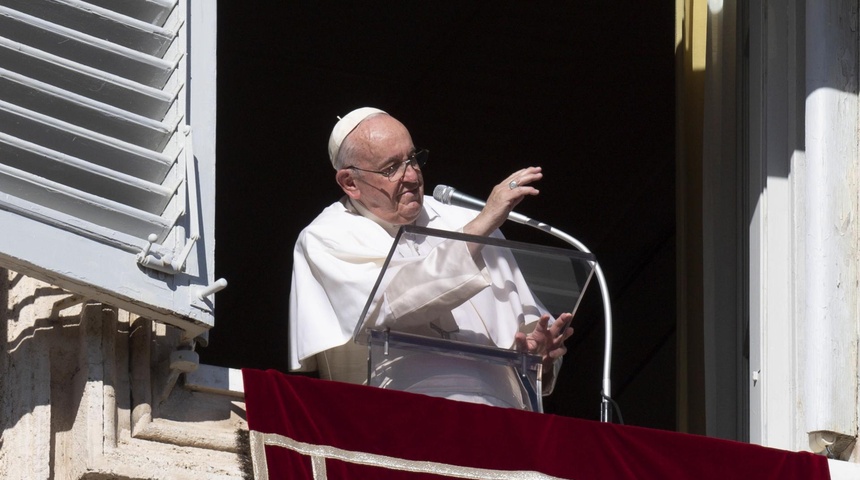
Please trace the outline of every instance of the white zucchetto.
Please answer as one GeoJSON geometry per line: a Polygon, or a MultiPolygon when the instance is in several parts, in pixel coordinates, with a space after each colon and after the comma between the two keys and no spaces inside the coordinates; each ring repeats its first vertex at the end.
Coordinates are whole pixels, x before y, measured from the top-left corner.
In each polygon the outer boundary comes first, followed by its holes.
{"type": "Polygon", "coordinates": [[[379,109],[371,107],[361,107],[350,112],[339,120],[334,127],[330,136],[328,144],[328,151],[331,163],[336,168],[335,163],[339,150],[344,139],[350,133],[364,120],[372,115],[385,112],[379,109]]]}

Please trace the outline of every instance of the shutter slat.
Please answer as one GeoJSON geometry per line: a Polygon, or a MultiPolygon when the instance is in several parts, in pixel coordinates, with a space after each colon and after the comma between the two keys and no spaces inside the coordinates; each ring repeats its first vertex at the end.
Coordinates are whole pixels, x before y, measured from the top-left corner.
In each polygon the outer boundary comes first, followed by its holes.
{"type": "Polygon", "coordinates": [[[90,3],[151,24],[160,26],[164,24],[167,19],[176,5],[177,0],[89,0],[90,3]]]}
{"type": "Polygon", "coordinates": [[[0,5],[0,30],[4,37],[65,58],[86,65],[156,88],[164,87],[176,66],[177,58],[172,61],[143,53],[111,43],[93,36],[22,13],[0,5]]]}
{"type": "Polygon", "coordinates": [[[170,125],[125,111],[0,68],[0,97],[24,108],[44,114],[146,148],[158,151],[163,149],[175,130],[175,125],[170,125]]]}
{"type": "Polygon", "coordinates": [[[154,56],[161,57],[167,51],[177,32],[171,30],[116,13],[116,12],[76,0],[0,0],[0,4],[46,21],[78,31],[85,31],[89,34],[113,43],[154,56]]]}
{"type": "MultiPolygon", "coordinates": [[[[116,230],[108,228],[88,222],[77,217],[38,205],[17,197],[0,194],[0,218],[9,218],[8,213],[38,222],[81,237],[90,239],[107,246],[131,253],[138,253],[146,246],[147,240],[131,236],[116,230]]],[[[35,228],[45,228],[40,225],[35,228]]],[[[0,219],[0,224],[4,224],[0,219]]]]}
{"type": "Polygon", "coordinates": [[[0,132],[0,153],[3,157],[4,164],[54,182],[60,182],[72,188],[103,198],[117,202],[157,215],[163,212],[176,190],[176,186],[171,188],[149,182],[87,162],[83,160],[30,143],[0,132]]]}
{"type": "Polygon", "coordinates": [[[68,154],[105,167],[155,183],[162,183],[171,167],[175,162],[179,149],[175,147],[173,153],[169,154],[170,147],[163,152],[152,151],[66,122],[22,108],[4,101],[0,100],[0,130],[23,140],[41,145],[49,149],[68,154]]]}
{"type": "Polygon", "coordinates": [[[154,232],[162,241],[166,236],[176,219],[168,220],[159,216],[77,190],[60,183],[51,181],[0,163],[0,191],[13,195],[31,202],[95,224],[123,232],[134,237],[145,238],[154,232]]]}
{"type": "Polygon", "coordinates": [[[162,119],[175,100],[178,91],[168,92],[131,81],[124,78],[83,65],[5,38],[0,35],[0,65],[9,70],[45,83],[151,119],[162,119]]]}

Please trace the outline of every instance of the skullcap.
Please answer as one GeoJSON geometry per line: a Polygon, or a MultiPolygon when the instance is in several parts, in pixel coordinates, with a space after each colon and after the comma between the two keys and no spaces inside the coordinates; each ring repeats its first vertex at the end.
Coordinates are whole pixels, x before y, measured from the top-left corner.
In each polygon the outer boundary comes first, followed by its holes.
{"type": "Polygon", "coordinates": [[[345,138],[364,120],[370,116],[379,113],[387,113],[379,109],[371,107],[361,107],[350,112],[339,120],[334,127],[331,133],[328,144],[328,150],[331,163],[335,167],[335,161],[342,143],[345,138]]]}

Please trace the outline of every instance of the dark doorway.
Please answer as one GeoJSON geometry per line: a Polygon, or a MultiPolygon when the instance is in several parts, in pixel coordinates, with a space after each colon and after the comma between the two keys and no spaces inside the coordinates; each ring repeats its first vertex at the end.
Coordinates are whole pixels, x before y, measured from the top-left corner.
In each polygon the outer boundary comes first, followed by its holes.
{"type": "MultiPolygon", "coordinates": [[[[672,2],[254,2],[220,2],[219,7],[218,98],[217,275],[227,278],[231,285],[218,295],[217,318],[208,347],[200,350],[202,362],[232,367],[272,368],[287,371],[287,305],[293,244],[301,228],[340,196],[325,150],[335,117],[365,104],[384,109],[408,125],[416,145],[432,150],[425,176],[428,191],[441,182],[480,197],[511,172],[530,164],[544,167],[540,196],[521,205],[520,211],[577,237],[597,255],[610,287],[614,317],[613,394],[628,424],[675,429],[675,362],[674,9],[672,2]]],[[[598,419],[603,358],[603,317],[599,290],[593,285],[582,303],[556,392],[545,401],[548,413],[598,419]]],[[[514,225],[502,228],[508,237],[557,245],[552,237],[514,225]]]]}

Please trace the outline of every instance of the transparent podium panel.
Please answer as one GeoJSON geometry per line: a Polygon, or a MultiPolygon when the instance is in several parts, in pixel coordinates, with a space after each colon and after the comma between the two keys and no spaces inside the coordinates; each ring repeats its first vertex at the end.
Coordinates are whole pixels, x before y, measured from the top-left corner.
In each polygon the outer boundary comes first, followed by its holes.
{"type": "Polygon", "coordinates": [[[553,320],[565,313],[575,314],[582,295],[591,279],[595,263],[593,255],[570,249],[529,244],[493,237],[483,237],[413,226],[403,226],[398,233],[354,330],[354,342],[368,346],[368,385],[542,412],[541,356],[516,351],[513,338],[518,331],[528,332],[542,315],[549,314],[553,320]]]}
{"type": "Polygon", "coordinates": [[[490,400],[485,402],[493,405],[542,412],[542,365],[540,356],[500,348],[420,336],[388,330],[369,329],[367,333],[369,346],[368,385],[440,396],[468,399],[464,392],[479,393],[490,400]],[[432,369],[432,373],[425,373],[428,369],[432,369]]]}

